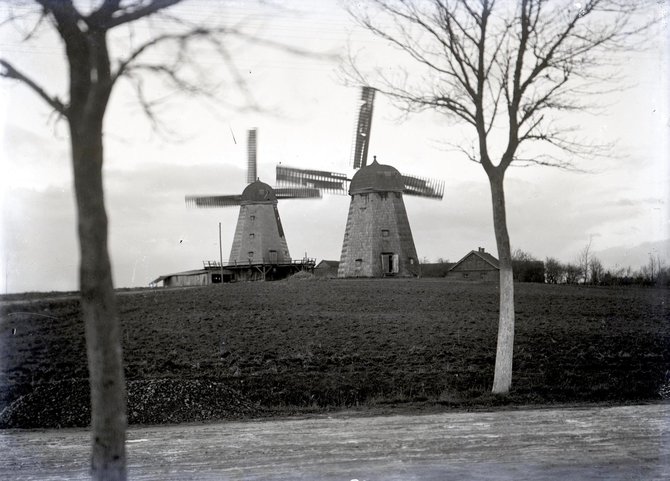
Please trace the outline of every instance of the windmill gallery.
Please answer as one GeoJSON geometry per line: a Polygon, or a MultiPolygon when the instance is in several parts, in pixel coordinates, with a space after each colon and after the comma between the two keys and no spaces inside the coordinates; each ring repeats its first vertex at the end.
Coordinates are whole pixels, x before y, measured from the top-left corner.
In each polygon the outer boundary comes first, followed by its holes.
{"type": "Polygon", "coordinates": [[[198,208],[239,207],[239,214],[228,261],[203,261],[202,269],[163,275],[153,281],[152,285],[176,286],[199,285],[235,281],[282,279],[301,271],[312,271],[315,266],[315,259],[292,260],[278,210],[279,199],[303,199],[307,201],[321,197],[323,193],[351,196],[337,277],[417,277],[421,274],[419,262],[402,195],[410,195],[439,200],[443,198],[444,182],[402,174],[393,166],[378,163],[375,156],[372,164],[367,162],[370,139],[375,90],[368,87],[362,87],[353,151],[353,175],[316,170],[307,170],[280,165],[276,166],[276,187],[272,187],[257,177],[257,130],[249,130],[247,141],[247,185],[241,194],[227,195],[186,196],[186,206],[198,208]]]}

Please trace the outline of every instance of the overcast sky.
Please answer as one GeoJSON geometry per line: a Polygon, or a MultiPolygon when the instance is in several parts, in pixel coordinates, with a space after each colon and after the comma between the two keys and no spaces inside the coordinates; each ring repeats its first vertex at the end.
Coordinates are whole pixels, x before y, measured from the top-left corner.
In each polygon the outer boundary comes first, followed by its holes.
{"type": "MultiPolygon", "coordinates": [[[[349,163],[359,91],[343,84],[339,60],[295,56],[271,47],[253,46],[231,40],[232,56],[252,95],[267,112],[239,111],[223,104],[239,102],[240,97],[221,58],[204,51],[198,59],[212,84],[223,84],[216,100],[177,95],[155,83],[152,92],[168,98],[161,108],[162,123],[178,135],[155,134],[128,86],[120,85],[112,96],[105,127],[105,183],[114,276],[117,287],[145,286],[159,275],[202,267],[202,261],[219,259],[218,223],[222,223],[223,257],[227,260],[239,209],[187,209],[183,197],[188,194],[238,194],[245,188],[246,129],[258,128],[259,178],[273,185],[275,164],[351,173],[349,163]]],[[[629,54],[625,69],[627,89],[603,98],[604,112],[596,116],[583,115],[573,118],[582,134],[599,142],[617,141],[616,156],[586,161],[579,165],[592,171],[588,174],[537,167],[510,169],[505,180],[511,244],[543,259],[549,255],[570,262],[592,238],[592,249],[603,253],[606,264],[639,266],[641,251],[653,251],[670,261],[670,187],[668,24],[648,50],[629,54]]],[[[78,248],[67,129],[34,94],[21,85],[2,80],[0,86],[2,220],[1,229],[0,292],[74,290],[77,286],[78,248]]],[[[384,97],[376,96],[370,154],[408,174],[444,179],[446,192],[442,201],[406,196],[405,201],[419,258],[456,260],[480,245],[496,255],[488,182],[481,167],[445,146],[462,138],[464,127],[430,112],[403,118],[384,97]]],[[[393,65],[401,60],[388,46],[360,31],[337,2],[288,1],[281,2],[291,10],[252,7],[201,1],[189,2],[176,13],[190,20],[221,18],[244,22],[245,28],[277,42],[336,55],[352,49],[364,64],[393,65]]],[[[280,201],[279,210],[292,258],[339,259],[349,204],[348,196],[325,195],[321,200],[280,201]]],[[[21,43],[22,34],[11,27],[0,28],[0,52],[56,95],[65,92],[66,74],[60,40],[47,32],[29,43],[21,43]]],[[[151,26],[137,26],[138,37],[161,29],[160,21],[151,26]]],[[[121,37],[113,47],[120,52],[126,45],[121,37]]]]}

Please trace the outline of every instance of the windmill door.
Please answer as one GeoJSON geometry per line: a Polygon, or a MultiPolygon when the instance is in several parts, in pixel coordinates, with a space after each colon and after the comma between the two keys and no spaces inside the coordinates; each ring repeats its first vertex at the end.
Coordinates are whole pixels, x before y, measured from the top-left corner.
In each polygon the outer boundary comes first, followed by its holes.
{"type": "Polygon", "coordinates": [[[397,274],[399,270],[399,262],[398,261],[399,259],[397,254],[389,253],[382,253],[381,257],[382,265],[382,269],[383,275],[390,275],[397,274]]]}
{"type": "Polygon", "coordinates": [[[277,251],[275,250],[270,250],[269,253],[269,262],[272,264],[277,264],[277,251]]]}

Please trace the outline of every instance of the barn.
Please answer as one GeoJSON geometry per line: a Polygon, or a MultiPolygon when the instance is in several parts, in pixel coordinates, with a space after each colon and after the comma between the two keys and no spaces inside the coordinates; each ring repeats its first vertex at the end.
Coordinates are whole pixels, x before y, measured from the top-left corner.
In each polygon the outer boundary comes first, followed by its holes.
{"type": "Polygon", "coordinates": [[[427,278],[440,278],[447,277],[449,271],[456,263],[444,262],[439,262],[437,263],[421,263],[421,276],[427,278]]]}
{"type": "Polygon", "coordinates": [[[201,269],[163,275],[152,281],[149,286],[156,287],[161,286],[170,287],[204,286],[223,282],[256,281],[268,281],[284,279],[300,271],[313,272],[316,260],[312,258],[304,258],[300,260],[286,259],[282,262],[262,260],[253,263],[251,259],[244,263],[235,262],[222,265],[217,261],[203,261],[203,268],[201,269]]]}
{"type": "Polygon", "coordinates": [[[335,260],[323,260],[317,264],[314,269],[314,273],[315,277],[326,278],[337,278],[338,269],[340,262],[335,260]]]}
{"type": "Polygon", "coordinates": [[[489,253],[486,252],[484,248],[480,247],[476,250],[471,251],[449,269],[447,277],[453,279],[484,281],[497,281],[499,278],[499,265],[498,260],[489,253]]]}
{"type": "Polygon", "coordinates": [[[226,282],[230,282],[233,278],[234,273],[230,270],[225,269],[221,270],[221,266],[218,262],[212,261],[204,261],[202,269],[193,270],[164,275],[161,276],[151,282],[149,286],[156,287],[161,285],[164,287],[177,287],[202,286],[226,282]]]}

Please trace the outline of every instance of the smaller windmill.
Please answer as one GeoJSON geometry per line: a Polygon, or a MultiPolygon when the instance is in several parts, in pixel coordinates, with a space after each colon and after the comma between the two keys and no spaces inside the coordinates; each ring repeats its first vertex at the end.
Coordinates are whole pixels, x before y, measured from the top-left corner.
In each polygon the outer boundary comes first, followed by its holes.
{"type": "Polygon", "coordinates": [[[402,174],[390,165],[379,164],[376,159],[368,166],[367,160],[371,129],[375,89],[363,86],[353,148],[353,168],[358,171],[350,178],[345,174],[324,171],[299,169],[280,165],[276,168],[277,185],[316,188],[329,193],[351,195],[351,200],[337,277],[417,276],[421,272],[403,199],[403,194],[442,200],[445,182],[402,174]]]}
{"type": "Polygon", "coordinates": [[[248,184],[241,194],[227,195],[188,195],[185,199],[187,206],[199,208],[240,207],[239,214],[230,254],[228,268],[243,266],[257,266],[254,272],[262,272],[265,279],[266,266],[289,265],[295,264],[291,259],[277,207],[279,199],[298,199],[321,198],[319,189],[301,187],[273,188],[257,178],[257,130],[248,130],[247,144],[248,158],[247,180],[248,184]]]}

